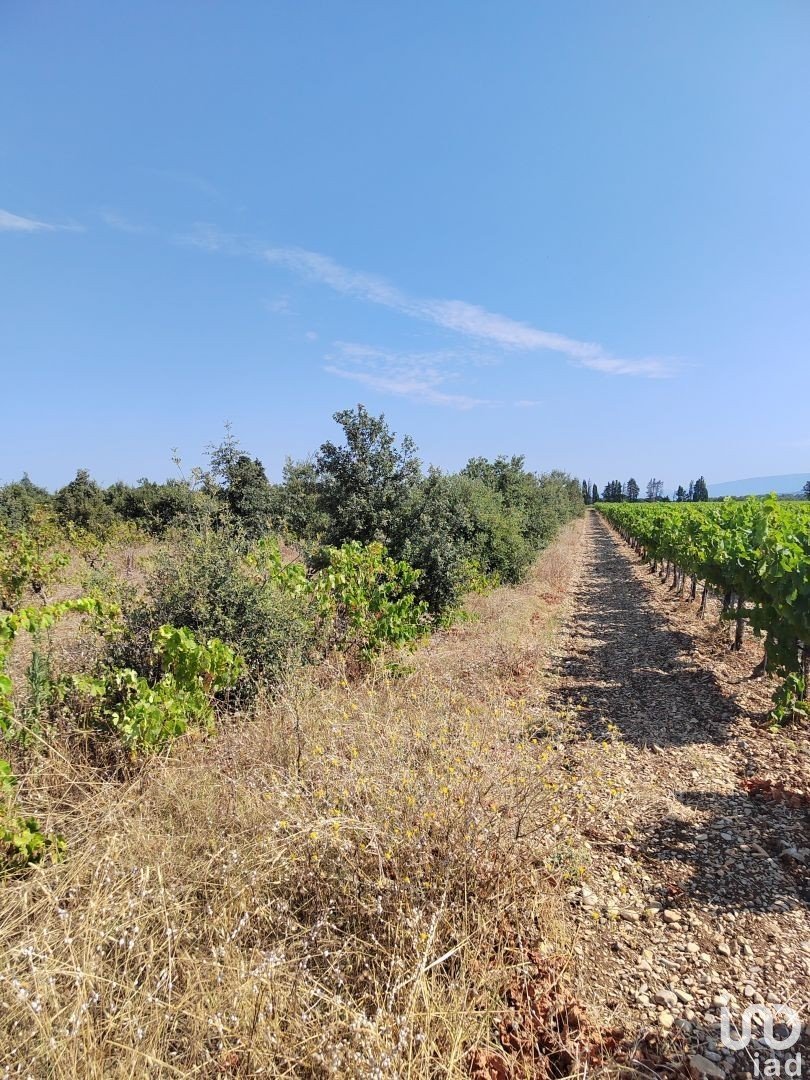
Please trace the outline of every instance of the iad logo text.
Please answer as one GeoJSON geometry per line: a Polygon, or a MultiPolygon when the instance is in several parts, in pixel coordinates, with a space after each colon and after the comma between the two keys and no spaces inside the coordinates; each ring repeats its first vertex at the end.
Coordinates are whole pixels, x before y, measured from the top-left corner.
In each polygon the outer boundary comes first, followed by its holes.
{"type": "MultiPolygon", "coordinates": [[[[780,1004],[764,1005],[756,1004],[746,1008],[742,1015],[739,1031],[735,1028],[733,1037],[730,1012],[725,1006],[721,1010],[721,1044],[734,1051],[744,1050],[754,1038],[774,1051],[787,1050],[796,1044],[801,1035],[802,1023],[795,1010],[780,1004]],[[776,1036],[774,1026],[776,1020],[780,1021],[783,1027],[789,1029],[782,1038],[776,1036]],[[762,1026],[762,1037],[752,1035],[754,1021],[759,1021],[762,1026]]],[[[800,1078],[802,1074],[802,1058],[800,1053],[781,1059],[774,1057],[762,1058],[758,1051],[752,1056],[753,1072],[756,1077],[777,1077],[800,1078]]]]}

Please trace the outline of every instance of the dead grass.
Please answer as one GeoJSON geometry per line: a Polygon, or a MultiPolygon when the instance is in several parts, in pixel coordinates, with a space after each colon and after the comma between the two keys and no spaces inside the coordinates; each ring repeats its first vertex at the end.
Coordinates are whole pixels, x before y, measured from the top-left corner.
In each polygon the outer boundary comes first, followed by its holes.
{"type": "Polygon", "coordinates": [[[563,768],[564,746],[530,740],[541,705],[529,692],[575,563],[583,525],[576,522],[541,559],[528,584],[474,599],[478,621],[435,637],[399,678],[377,671],[353,684],[340,671],[292,672],[282,693],[212,739],[176,745],[171,755],[138,767],[127,782],[113,781],[55,749],[32,766],[22,785],[21,801],[68,840],[68,858],[0,887],[0,1058],[7,1077],[338,1077],[539,1076],[540,1054],[549,1075],[577,1074],[593,1061],[592,1037],[581,1061],[575,1047],[585,1027],[571,999],[555,1037],[568,1047],[558,1060],[539,1037],[516,1037],[521,1002],[547,1000],[550,986],[563,986],[572,946],[563,893],[578,873],[579,852],[568,846],[589,810],[581,804],[581,780],[563,768]]]}

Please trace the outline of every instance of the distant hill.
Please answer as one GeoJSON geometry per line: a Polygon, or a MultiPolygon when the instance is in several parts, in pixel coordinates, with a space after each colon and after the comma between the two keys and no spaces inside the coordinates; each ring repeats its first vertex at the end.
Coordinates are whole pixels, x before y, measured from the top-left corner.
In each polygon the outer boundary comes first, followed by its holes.
{"type": "Polygon", "coordinates": [[[766,495],[772,492],[782,495],[796,494],[800,492],[805,484],[810,478],[810,472],[803,473],[751,478],[714,484],[709,484],[709,493],[712,498],[718,497],[756,495],[766,495]]]}

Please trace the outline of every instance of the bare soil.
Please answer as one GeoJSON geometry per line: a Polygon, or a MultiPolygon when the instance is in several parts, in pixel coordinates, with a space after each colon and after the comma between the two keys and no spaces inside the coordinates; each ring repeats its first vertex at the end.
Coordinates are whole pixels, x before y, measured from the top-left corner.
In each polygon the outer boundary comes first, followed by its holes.
{"type": "MultiPolygon", "coordinates": [[[[715,602],[701,621],[695,602],[680,598],[639,560],[596,512],[591,514],[547,683],[548,712],[566,717],[559,736],[567,741],[572,772],[600,753],[599,778],[583,767],[585,801],[600,808],[582,834],[585,867],[581,884],[570,887],[567,895],[580,928],[577,950],[582,991],[604,1021],[621,1024],[640,1048],[651,1040],[663,1047],[662,1060],[685,1069],[695,1053],[728,1076],[754,1075],[757,1051],[763,1060],[773,1052],[756,1043],[734,1054],[719,1044],[720,1007],[727,1001],[733,1020],[751,1003],[779,1002],[796,1010],[806,1026],[810,1023],[810,764],[806,729],[770,730],[767,716],[774,680],[750,678],[761,655],[761,645],[749,637],[740,653],[731,653],[715,602]]],[[[808,1049],[808,1026],[802,1041],[786,1054],[808,1049]]],[[[690,1071],[700,1076],[701,1060],[690,1071]]]]}

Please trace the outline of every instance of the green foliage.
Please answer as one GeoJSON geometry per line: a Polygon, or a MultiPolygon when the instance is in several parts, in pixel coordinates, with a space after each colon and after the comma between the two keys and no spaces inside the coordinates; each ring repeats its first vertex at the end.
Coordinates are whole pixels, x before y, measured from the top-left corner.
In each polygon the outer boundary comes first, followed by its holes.
{"type": "Polygon", "coordinates": [[[774,707],[770,716],[776,724],[780,725],[792,722],[801,718],[810,719],[810,702],[807,698],[807,687],[804,675],[797,671],[792,671],[787,676],[782,684],[774,694],[774,707]]]}
{"type": "Polygon", "coordinates": [[[54,549],[54,534],[52,528],[40,527],[32,530],[29,522],[29,528],[14,532],[0,524],[0,609],[13,612],[29,592],[40,594],[53,582],[59,570],[69,562],[64,553],[54,549]]]}
{"type": "Polygon", "coordinates": [[[130,523],[152,535],[159,535],[192,519],[200,508],[201,498],[185,480],[171,479],[161,484],[144,478],[135,487],[119,482],[107,488],[104,493],[104,499],[114,515],[122,521],[130,523]]]}
{"type": "Polygon", "coordinates": [[[108,530],[115,520],[115,513],[105,498],[103,490],[91,477],[87,470],[80,469],[73,480],[56,492],[54,504],[58,519],[64,525],[71,524],[89,532],[102,535],[108,530]]]}
{"type": "Polygon", "coordinates": [[[148,678],[129,668],[106,670],[99,676],[74,675],[68,681],[68,688],[91,705],[84,710],[86,719],[110,729],[120,737],[127,748],[134,752],[148,752],[158,750],[193,726],[209,729],[214,719],[214,695],[235,686],[243,668],[243,661],[233,650],[217,639],[202,643],[187,629],[162,625],[152,635],[153,670],[148,678]]]}
{"type": "Polygon", "coordinates": [[[604,507],[603,513],[629,539],[635,539],[650,559],[667,560],[719,590],[742,599],[744,613],[757,635],[765,635],[769,669],[786,676],[801,675],[800,643],[810,643],[810,513],[803,503],[780,502],[773,496],[764,500],[754,498],[713,504],[701,501],[673,505],[604,507]]]}
{"type": "Polygon", "coordinates": [[[7,760],[0,759],[0,874],[12,874],[37,863],[47,855],[56,860],[63,854],[65,847],[64,841],[61,836],[44,834],[36,818],[22,817],[15,812],[13,803],[17,781],[7,760]]]}
{"type": "Polygon", "coordinates": [[[355,649],[365,660],[388,646],[399,647],[411,644],[426,633],[427,604],[417,600],[415,593],[420,573],[405,562],[390,558],[380,543],[363,545],[356,541],[351,541],[339,548],[327,548],[328,564],[313,579],[313,593],[321,605],[333,615],[334,644],[343,650],[355,649]]]}
{"type": "Polygon", "coordinates": [[[521,580],[539,550],[551,540],[560,526],[584,508],[580,483],[558,472],[538,476],[525,470],[522,457],[488,460],[482,458],[472,459],[460,474],[449,476],[433,469],[413,491],[401,514],[390,547],[396,555],[422,571],[418,591],[419,598],[427,602],[432,613],[442,616],[458,606],[465,592],[497,582],[513,584],[521,580]]]}
{"type": "Polygon", "coordinates": [[[51,507],[53,499],[48,491],[32,483],[27,474],[24,474],[21,480],[0,486],[0,524],[11,530],[19,530],[30,526],[35,516],[51,507]]]}
{"type": "Polygon", "coordinates": [[[353,540],[337,548],[325,548],[319,554],[323,567],[310,575],[301,562],[283,562],[277,542],[268,538],[255,545],[247,558],[273,585],[292,597],[309,600],[314,611],[328,632],[328,644],[343,651],[353,651],[366,660],[388,646],[396,647],[410,644],[426,632],[427,605],[415,597],[421,573],[405,562],[392,559],[379,542],[365,545],[353,540]]]}
{"type": "Polygon", "coordinates": [[[37,607],[22,608],[14,612],[0,614],[0,733],[7,735],[12,733],[14,721],[14,709],[12,697],[13,685],[6,669],[10,648],[18,633],[24,631],[35,635],[52,627],[57,620],[70,613],[78,613],[108,618],[116,613],[116,609],[97,598],[85,597],[37,607]]]}
{"type": "Polygon", "coordinates": [[[198,532],[186,532],[162,546],[146,584],[146,598],[126,612],[124,634],[112,647],[111,662],[147,675],[151,661],[151,633],[162,624],[189,629],[204,641],[215,637],[235,649],[245,659],[245,670],[238,689],[240,698],[250,697],[262,683],[276,683],[290,663],[306,659],[314,652],[318,632],[311,597],[281,587],[266,565],[268,546],[251,549],[243,536],[227,528],[216,530],[208,528],[198,532]]]}
{"type": "Polygon", "coordinates": [[[315,545],[326,533],[329,526],[329,516],[323,505],[318,469],[314,461],[309,460],[296,462],[288,458],[283,470],[283,483],[273,488],[271,498],[271,518],[275,527],[286,534],[309,545],[315,545]]]}
{"type": "Polygon", "coordinates": [[[217,484],[216,494],[231,519],[238,524],[242,532],[249,537],[256,537],[267,531],[270,516],[272,512],[272,490],[261,462],[242,452],[236,439],[228,428],[221,444],[210,449],[210,479],[217,484]]]}
{"type": "Polygon", "coordinates": [[[366,543],[379,540],[387,543],[394,530],[396,520],[411,491],[422,476],[413,441],[406,436],[397,447],[396,437],[388,428],[384,416],[374,417],[361,404],[354,410],[345,410],[334,415],[334,419],[343,428],[344,444],[324,443],[316,455],[315,466],[320,509],[324,515],[325,525],[324,541],[331,546],[337,546],[350,539],[366,543]]]}

